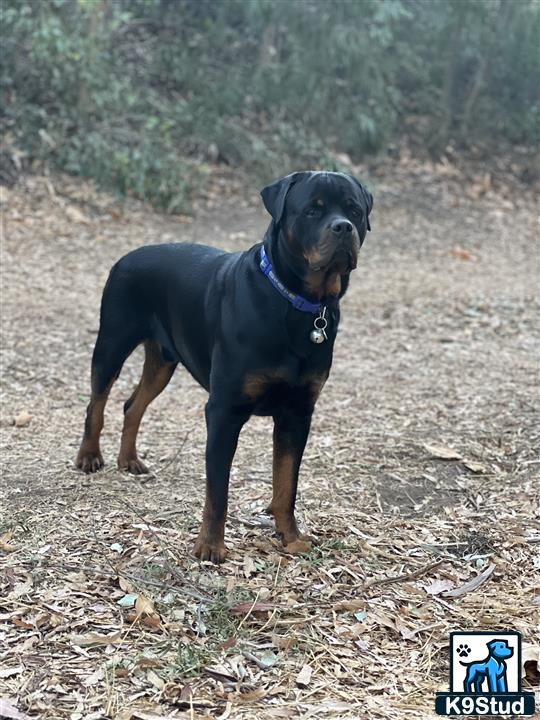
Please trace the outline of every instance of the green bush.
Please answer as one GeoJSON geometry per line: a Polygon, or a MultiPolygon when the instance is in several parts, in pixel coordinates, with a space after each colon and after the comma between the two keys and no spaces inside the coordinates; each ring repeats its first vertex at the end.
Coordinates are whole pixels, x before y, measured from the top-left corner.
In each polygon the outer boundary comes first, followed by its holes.
{"type": "Polygon", "coordinates": [[[173,212],[187,208],[190,190],[204,178],[205,161],[218,155],[222,161],[241,166],[264,181],[297,167],[332,164],[332,152],[345,152],[358,161],[370,153],[384,152],[405,130],[436,155],[451,141],[463,146],[478,139],[537,145],[540,111],[538,38],[540,34],[540,4],[532,0],[190,0],[2,0],[0,86],[2,101],[0,119],[4,136],[31,155],[69,172],[94,178],[102,185],[146,199],[173,212]],[[416,125],[407,118],[420,116],[424,122],[416,125]]]}

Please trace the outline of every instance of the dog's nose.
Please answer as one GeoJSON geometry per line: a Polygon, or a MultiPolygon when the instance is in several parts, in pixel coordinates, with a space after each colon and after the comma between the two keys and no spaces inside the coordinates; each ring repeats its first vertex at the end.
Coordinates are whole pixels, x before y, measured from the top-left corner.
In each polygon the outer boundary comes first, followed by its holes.
{"type": "Polygon", "coordinates": [[[346,219],[342,218],[332,220],[331,226],[330,226],[333,233],[337,236],[342,237],[347,235],[351,233],[353,229],[352,223],[346,219]]]}

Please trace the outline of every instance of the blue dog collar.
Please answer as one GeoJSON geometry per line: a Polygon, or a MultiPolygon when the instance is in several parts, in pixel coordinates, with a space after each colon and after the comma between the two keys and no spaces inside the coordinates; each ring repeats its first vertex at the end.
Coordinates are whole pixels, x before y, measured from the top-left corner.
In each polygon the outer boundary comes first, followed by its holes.
{"type": "Polygon", "coordinates": [[[262,272],[281,295],[291,303],[295,309],[316,315],[320,313],[322,307],[321,303],[313,303],[290,291],[284,286],[274,273],[272,265],[265,251],[264,246],[261,246],[260,263],[260,268],[262,272]]]}

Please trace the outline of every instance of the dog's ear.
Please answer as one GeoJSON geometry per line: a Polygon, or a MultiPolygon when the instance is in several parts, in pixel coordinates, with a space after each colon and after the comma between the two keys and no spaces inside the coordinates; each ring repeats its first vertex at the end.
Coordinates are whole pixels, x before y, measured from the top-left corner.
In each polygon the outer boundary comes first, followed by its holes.
{"type": "Polygon", "coordinates": [[[371,232],[371,228],[369,220],[369,215],[373,208],[373,196],[354,176],[349,176],[354,182],[358,187],[361,193],[366,205],[366,216],[367,230],[371,232]]]}
{"type": "Polygon", "coordinates": [[[274,220],[277,225],[279,223],[283,215],[286,197],[289,191],[302,173],[297,172],[286,176],[263,188],[260,193],[265,207],[274,220]]]}
{"type": "Polygon", "coordinates": [[[369,214],[373,209],[373,196],[366,188],[362,188],[364,195],[366,199],[367,210],[366,219],[367,227],[371,232],[371,226],[369,223],[369,214]]]}
{"type": "Polygon", "coordinates": [[[371,213],[373,206],[373,196],[366,188],[362,187],[363,194],[366,201],[367,211],[366,217],[367,227],[368,231],[371,231],[371,228],[369,220],[369,214],[371,213]]]}

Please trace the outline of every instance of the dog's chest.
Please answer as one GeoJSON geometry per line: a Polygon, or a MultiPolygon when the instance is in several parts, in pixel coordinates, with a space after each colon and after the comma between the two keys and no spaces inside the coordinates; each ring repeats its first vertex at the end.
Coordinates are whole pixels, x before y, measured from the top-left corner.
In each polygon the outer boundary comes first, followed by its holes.
{"type": "Polygon", "coordinates": [[[243,387],[243,394],[253,405],[253,413],[259,415],[273,415],[283,409],[288,409],[302,414],[308,412],[313,408],[327,377],[327,373],[313,373],[300,375],[297,379],[285,371],[276,370],[259,373],[250,373],[246,375],[243,387]]]}

